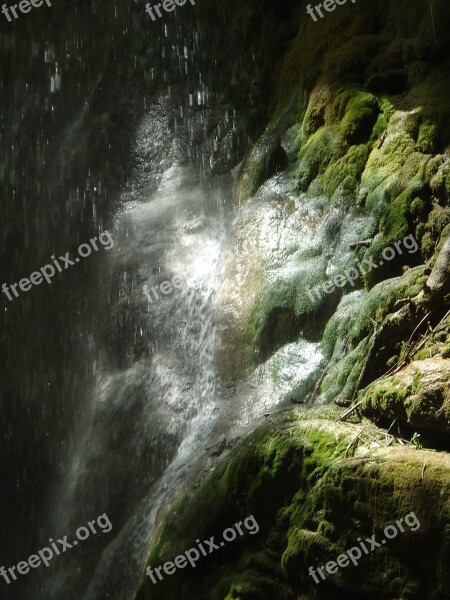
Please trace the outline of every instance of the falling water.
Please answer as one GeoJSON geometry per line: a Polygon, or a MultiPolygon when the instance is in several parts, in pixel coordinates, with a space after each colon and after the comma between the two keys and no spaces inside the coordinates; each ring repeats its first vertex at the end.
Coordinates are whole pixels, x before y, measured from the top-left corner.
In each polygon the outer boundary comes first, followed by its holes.
{"type": "MultiPolygon", "coordinates": [[[[37,457],[46,450],[40,493],[27,513],[27,528],[37,531],[31,543],[25,526],[7,563],[11,565],[46,544],[49,537],[74,539],[75,530],[105,512],[111,520],[112,531],[95,535],[54,560],[50,568],[37,571],[24,598],[131,599],[141,577],[154,524],[160,510],[180,488],[182,482],[219,439],[235,437],[273,407],[287,400],[293,385],[310,376],[322,359],[318,348],[301,344],[291,348],[291,367],[283,359],[283,349],[242,382],[221,382],[215,351],[225,250],[230,251],[232,168],[245,150],[235,107],[220,106],[212,83],[216,49],[207,43],[199,26],[176,25],[137,36],[134,48],[119,44],[117,21],[134,15],[126,2],[109,12],[86,8],[85,18],[110,19],[111,73],[99,60],[92,72],[83,68],[89,55],[82,15],[74,11],[80,30],[64,39],[66,58],[39,30],[33,43],[32,60],[39,63],[30,84],[19,80],[10,86],[29,108],[20,108],[20,119],[12,97],[10,113],[3,113],[13,123],[4,140],[12,167],[6,172],[12,189],[5,212],[12,234],[5,228],[2,251],[9,261],[8,282],[36,269],[54,252],[74,249],[108,224],[116,246],[63,276],[50,287],[37,289],[4,313],[11,339],[5,371],[16,365],[11,390],[21,403],[11,422],[33,415],[37,457]],[[121,90],[115,78],[136,69],[147,89],[121,90]],[[12,336],[25,319],[34,329],[15,341],[12,336]],[[299,375],[294,357],[308,365],[299,375]],[[271,373],[287,383],[274,387],[271,373]],[[15,249],[23,241],[22,255],[15,249]]],[[[11,486],[16,485],[16,473],[11,470],[11,486]]],[[[18,432],[10,428],[8,436],[18,438],[18,432]]]]}
{"type": "MultiPolygon", "coordinates": [[[[218,413],[218,383],[214,354],[218,286],[220,282],[222,248],[225,238],[225,205],[228,195],[220,181],[200,182],[198,168],[186,164],[181,140],[174,137],[164,159],[164,169],[156,193],[144,182],[152,178],[146,171],[163,133],[159,128],[167,130],[166,98],[160,98],[143,118],[138,130],[134,149],[137,168],[123,195],[113,234],[116,245],[107,260],[111,277],[112,311],[110,339],[119,339],[118,347],[105,347],[104,365],[99,372],[90,410],[91,420],[72,456],[63,497],[58,499],[59,510],[55,514],[55,523],[63,524],[68,533],[87,520],[106,511],[113,524],[113,532],[88,543],[104,551],[88,587],[87,598],[123,598],[132,593],[143,566],[152,523],[160,504],[205,450],[212,424],[218,413]],[[168,293],[164,282],[178,282],[168,293]]],[[[49,582],[48,593],[55,596],[63,590],[66,598],[77,597],[93,571],[90,554],[77,548],[66,561],[62,560],[59,574],[49,582]],[[80,588],[80,571],[84,574],[80,588]]]]}

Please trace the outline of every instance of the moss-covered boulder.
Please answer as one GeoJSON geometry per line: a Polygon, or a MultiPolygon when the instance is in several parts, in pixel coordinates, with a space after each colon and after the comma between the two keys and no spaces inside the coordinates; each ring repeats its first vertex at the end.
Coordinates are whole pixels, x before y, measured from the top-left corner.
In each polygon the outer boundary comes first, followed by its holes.
{"type": "Polygon", "coordinates": [[[447,455],[416,450],[412,447],[386,446],[386,436],[372,425],[358,426],[336,422],[334,410],[315,409],[309,412],[283,413],[260,426],[220,460],[212,472],[205,471],[185,486],[158,529],[149,559],[152,569],[169,561],[213,536],[218,549],[197,561],[195,568],[180,569],[155,584],[145,575],[137,600],[150,600],[163,597],[167,600],[272,600],[349,598],[393,600],[399,598],[445,600],[450,590],[445,566],[450,557],[450,503],[450,461],[447,455]],[[309,567],[322,567],[373,534],[379,545],[370,552],[362,552],[358,562],[331,574],[325,571],[325,581],[318,584],[309,573],[309,567]],[[225,530],[233,527],[239,522],[243,531],[234,541],[221,544],[225,530]],[[252,527],[245,530],[243,524],[252,515],[252,527]],[[398,530],[389,540],[393,530],[384,530],[389,524],[398,530]]]}
{"type": "Polygon", "coordinates": [[[357,391],[366,383],[387,371],[388,360],[395,355],[399,356],[404,338],[411,330],[411,321],[420,322],[422,312],[414,315],[398,306],[399,302],[411,300],[422,292],[427,277],[424,266],[407,270],[402,276],[383,281],[374,287],[358,302],[351,302],[346,298],[325,327],[323,342],[329,358],[329,365],[321,384],[321,392],[326,401],[333,400],[343,406],[350,404],[355,398],[357,391]]]}
{"type": "Polygon", "coordinates": [[[450,434],[450,360],[438,356],[413,361],[394,375],[380,380],[364,393],[361,409],[362,413],[368,416],[374,421],[380,423],[391,423],[395,420],[405,423],[417,429],[426,429],[450,434]]]}

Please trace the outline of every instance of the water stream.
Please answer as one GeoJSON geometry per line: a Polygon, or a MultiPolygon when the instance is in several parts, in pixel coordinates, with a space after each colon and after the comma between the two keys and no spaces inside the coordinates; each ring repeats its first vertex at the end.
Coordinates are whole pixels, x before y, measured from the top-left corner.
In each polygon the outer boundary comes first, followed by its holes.
{"type": "MultiPolygon", "coordinates": [[[[220,105],[213,83],[217,49],[199,26],[186,23],[136,37],[139,58],[130,51],[116,58],[117,32],[111,27],[112,67],[97,66],[99,73],[84,73],[81,67],[88,51],[83,40],[75,35],[66,49],[73,55],[73,83],[65,71],[59,89],[47,85],[55,73],[55,56],[40,30],[33,45],[33,61],[41,61],[31,85],[22,81],[10,85],[28,104],[21,121],[12,105],[2,115],[13,124],[4,137],[9,159],[16,169],[1,172],[10,179],[11,192],[4,212],[9,221],[3,232],[2,260],[8,265],[4,281],[15,281],[43,265],[52,253],[72,250],[108,225],[116,246],[63,275],[50,286],[38,288],[3,312],[8,342],[4,370],[9,383],[1,391],[8,397],[5,439],[20,440],[19,449],[11,455],[8,487],[21,499],[12,520],[22,527],[5,553],[4,564],[14,564],[47,544],[50,537],[74,539],[76,529],[106,512],[113,530],[89,538],[15,586],[16,599],[131,600],[142,575],[155,521],[188,476],[206,460],[212,466],[211,448],[225,449],[269,412],[289,407],[292,397],[311,387],[324,362],[320,343],[303,339],[284,345],[241,381],[221,381],[217,354],[223,286],[231,256],[239,256],[232,230],[248,222],[276,221],[269,191],[257,210],[251,206],[242,213],[233,203],[233,168],[244,153],[245,126],[239,131],[239,114],[231,105],[220,105]],[[143,69],[127,90],[107,83],[138,67],[143,69]],[[29,467],[18,478],[14,466],[23,460],[29,467]],[[149,86],[144,90],[133,84],[140,76],[149,86]]],[[[265,254],[272,252],[272,228],[268,223],[265,254]]],[[[285,228],[298,237],[300,228],[286,220],[285,228]]],[[[133,11],[121,5],[132,24],[133,11]]],[[[245,282],[245,265],[238,279],[245,282]]]]}
{"type": "Polygon", "coordinates": [[[122,197],[113,233],[115,248],[105,260],[105,269],[110,273],[111,307],[109,330],[101,353],[103,357],[90,407],[91,418],[72,454],[62,495],[56,498],[55,525],[69,532],[88,519],[106,512],[113,523],[112,533],[93,540],[89,550],[78,548],[60,564],[59,574],[51,579],[47,589],[50,597],[76,597],[92,575],[86,598],[125,598],[134,588],[145,558],[153,518],[159,505],[207,445],[210,424],[217,416],[218,386],[214,354],[217,294],[221,269],[221,249],[225,239],[224,206],[228,194],[220,181],[200,182],[199,169],[188,165],[175,136],[164,159],[165,168],[155,194],[145,184],[149,162],[159,141],[155,128],[167,126],[164,102],[160,101],[142,119],[135,141],[136,170],[122,197]],[[91,550],[104,552],[97,565],[91,563],[91,550]]]}

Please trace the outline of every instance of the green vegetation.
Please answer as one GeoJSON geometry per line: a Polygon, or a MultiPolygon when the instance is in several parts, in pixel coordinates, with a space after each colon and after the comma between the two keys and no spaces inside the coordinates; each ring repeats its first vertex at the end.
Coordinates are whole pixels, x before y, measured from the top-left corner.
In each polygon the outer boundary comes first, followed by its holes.
{"type": "MultiPolygon", "coordinates": [[[[283,414],[261,425],[218,464],[210,474],[190,482],[176,500],[160,532],[149,562],[155,567],[195,545],[195,539],[208,539],[213,534],[218,541],[224,529],[253,513],[261,529],[256,535],[240,538],[199,561],[195,569],[179,571],[154,586],[146,577],[137,600],[150,600],[163,597],[167,600],[261,600],[289,600],[294,589],[299,597],[311,600],[319,590],[308,575],[308,568],[324,564],[355,544],[357,538],[375,534],[381,538],[383,527],[414,510],[421,524],[419,531],[404,531],[401,539],[378,551],[376,563],[363,559],[357,569],[348,568],[328,577],[330,582],[349,593],[356,592],[359,598],[390,598],[401,589],[418,590],[427,577],[431,597],[443,599],[441,569],[448,558],[448,549],[443,552],[444,526],[450,517],[447,499],[450,490],[448,465],[442,456],[424,452],[419,456],[413,449],[397,447],[370,451],[365,443],[357,451],[354,426],[334,422],[335,410],[316,409],[302,414],[283,414]],[[424,460],[428,464],[426,481],[419,482],[424,460]],[[425,570],[418,568],[419,563],[428,565],[425,570]]],[[[379,446],[384,437],[374,430],[372,439],[379,446]]],[[[336,598],[329,587],[319,598],[336,598]]]]}

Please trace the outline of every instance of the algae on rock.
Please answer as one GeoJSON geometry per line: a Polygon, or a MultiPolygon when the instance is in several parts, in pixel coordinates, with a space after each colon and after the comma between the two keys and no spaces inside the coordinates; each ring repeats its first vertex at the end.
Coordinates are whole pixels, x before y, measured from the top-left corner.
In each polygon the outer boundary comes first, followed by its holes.
{"type": "Polygon", "coordinates": [[[337,412],[316,409],[309,412],[285,413],[261,425],[216,465],[214,470],[181,492],[165,522],[150,558],[150,565],[157,566],[194,546],[196,539],[220,538],[222,531],[252,514],[259,525],[259,533],[237,539],[202,559],[187,577],[184,571],[178,571],[156,586],[145,579],[137,600],[150,600],[162,597],[168,600],[221,600],[225,598],[247,600],[285,600],[300,596],[306,599],[338,597],[337,590],[349,597],[390,599],[399,597],[408,590],[408,597],[444,600],[447,582],[445,566],[450,557],[450,548],[446,534],[450,526],[450,459],[446,454],[418,451],[405,447],[379,448],[384,434],[372,428],[371,437],[352,446],[356,433],[363,428],[332,421],[337,412]],[[374,553],[374,561],[364,556],[357,568],[341,569],[335,576],[328,575],[328,585],[316,586],[308,573],[308,568],[323,565],[356,544],[358,538],[375,534],[377,539],[383,538],[383,528],[412,511],[417,515],[421,528],[404,532],[374,553]]]}

